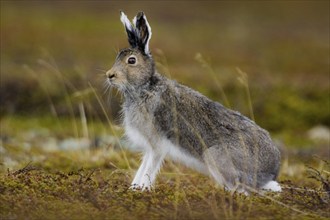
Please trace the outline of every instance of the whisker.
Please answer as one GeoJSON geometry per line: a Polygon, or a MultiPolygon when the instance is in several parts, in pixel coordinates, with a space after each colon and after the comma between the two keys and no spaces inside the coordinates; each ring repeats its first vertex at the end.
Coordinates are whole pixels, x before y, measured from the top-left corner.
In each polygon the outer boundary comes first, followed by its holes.
{"type": "Polygon", "coordinates": [[[106,83],[104,83],[103,88],[104,86],[104,90],[103,95],[104,95],[108,92],[109,88],[109,85],[106,83]]]}
{"type": "Polygon", "coordinates": [[[106,73],[108,71],[104,69],[97,68],[94,70],[100,71],[104,73],[106,73]]]}
{"type": "Polygon", "coordinates": [[[119,47],[117,46],[115,47],[113,47],[114,52],[117,54],[119,53],[119,47]]]}

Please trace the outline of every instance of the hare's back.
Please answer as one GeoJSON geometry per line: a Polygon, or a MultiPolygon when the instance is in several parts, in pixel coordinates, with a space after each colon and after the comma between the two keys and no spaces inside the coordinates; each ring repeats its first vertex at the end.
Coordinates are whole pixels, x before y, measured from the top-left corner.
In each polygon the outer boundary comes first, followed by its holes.
{"type": "Polygon", "coordinates": [[[231,148],[241,148],[246,147],[249,155],[255,153],[254,145],[259,147],[262,151],[272,147],[273,144],[267,132],[257,125],[251,120],[237,112],[226,108],[222,105],[209,99],[201,94],[185,86],[176,83],[175,85],[162,92],[161,102],[155,112],[155,119],[158,129],[170,140],[178,144],[187,151],[196,156],[202,156],[205,149],[209,148],[216,145],[231,148]]]}

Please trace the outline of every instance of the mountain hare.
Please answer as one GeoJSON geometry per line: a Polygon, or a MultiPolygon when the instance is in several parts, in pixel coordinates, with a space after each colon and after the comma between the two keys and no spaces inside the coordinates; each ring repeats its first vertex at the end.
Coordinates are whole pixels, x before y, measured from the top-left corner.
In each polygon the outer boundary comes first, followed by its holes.
{"type": "Polygon", "coordinates": [[[152,33],[144,12],[139,12],[131,23],[122,11],[120,20],[124,24],[130,47],[120,51],[113,66],[106,74],[108,82],[122,93],[124,97],[123,110],[125,133],[132,145],[132,149],[143,152],[143,159],[130,188],[137,189],[150,189],[166,156],[200,172],[212,176],[216,182],[230,190],[247,193],[252,189],[262,189],[281,192],[281,188],[275,180],[278,175],[280,164],[280,153],[267,132],[252,121],[239,113],[226,108],[222,105],[211,100],[190,88],[173,81],[158,73],[155,68],[155,64],[149,49],[149,43],[152,33]]]}

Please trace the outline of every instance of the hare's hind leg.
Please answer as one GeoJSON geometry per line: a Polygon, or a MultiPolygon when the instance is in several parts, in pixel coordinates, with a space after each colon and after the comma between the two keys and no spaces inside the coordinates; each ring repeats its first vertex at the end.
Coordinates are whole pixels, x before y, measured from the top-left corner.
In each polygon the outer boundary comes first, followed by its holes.
{"type": "Polygon", "coordinates": [[[204,152],[203,157],[203,158],[211,176],[213,177],[218,184],[225,187],[225,189],[232,191],[236,191],[240,192],[245,193],[245,191],[239,183],[239,173],[235,168],[229,155],[222,151],[220,147],[219,146],[216,146],[209,148],[204,152]]]}
{"type": "Polygon", "coordinates": [[[131,188],[135,189],[136,188],[143,189],[141,190],[150,189],[154,182],[156,178],[158,171],[159,171],[164,159],[165,155],[162,154],[153,150],[148,150],[143,157],[142,162],[137,172],[131,185],[131,188]]]}

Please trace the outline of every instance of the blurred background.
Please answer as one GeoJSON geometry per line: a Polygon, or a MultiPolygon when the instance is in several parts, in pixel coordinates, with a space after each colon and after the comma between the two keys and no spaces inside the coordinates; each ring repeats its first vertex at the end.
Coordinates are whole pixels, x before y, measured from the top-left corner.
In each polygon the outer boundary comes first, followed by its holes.
{"type": "MultiPolygon", "coordinates": [[[[0,110],[2,143],[9,143],[16,138],[31,145],[33,138],[49,136],[63,140],[69,137],[93,139],[94,146],[103,134],[114,135],[119,132],[121,96],[114,91],[106,91],[104,73],[112,66],[118,50],[128,46],[126,35],[119,18],[119,11],[123,10],[131,19],[141,10],[145,12],[152,29],[151,49],[159,71],[183,84],[187,85],[213,99],[254,119],[260,125],[271,132],[277,141],[292,148],[320,148],[323,156],[329,157],[329,131],[330,121],[329,98],[329,1],[221,1],[217,2],[135,1],[1,1],[1,65],[0,110]]],[[[46,145],[47,141],[34,143],[32,145],[46,145]]]]}

